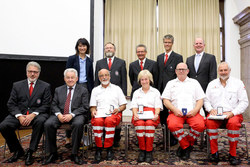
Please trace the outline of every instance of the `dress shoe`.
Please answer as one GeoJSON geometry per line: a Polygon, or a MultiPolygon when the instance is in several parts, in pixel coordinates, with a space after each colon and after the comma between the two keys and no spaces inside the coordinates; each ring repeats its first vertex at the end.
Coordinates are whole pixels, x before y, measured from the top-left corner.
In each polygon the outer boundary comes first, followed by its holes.
{"type": "Polygon", "coordinates": [[[71,161],[74,161],[75,164],[82,165],[83,163],[82,158],[76,155],[77,154],[72,154],[71,157],[71,161]]]}
{"type": "Polygon", "coordinates": [[[179,158],[180,156],[180,159],[183,155],[183,149],[179,146],[176,153],[179,158]]]}
{"type": "Polygon", "coordinates": [[[112,147],[111,147],[107,149],[107,159],[106,157],[107,161],[109,161],[113,160],[114,154],[112,150],[112,147]]]}
{"type": "Polygon", "coordinates": [[[170,146],[176,146],[174,145],[178,144],[178,140],[175,138],[171,138],[170,141],[170,146]]]}
{"type": "Polygon", "coordinates": [[[140,152],[138,158],[138,162],[141,163],[139,162],[144,162],[145,160],[146,155],[146,151],[144,150],[140,150],[140,152]]]}
{"type": "Polygon", "coordinates": [[[101,151],[102,151],[101,148],[97,148],[95,155],[95,160],[97,161],[101,161],[102,156],[101,151]]]}
{"type": "Polygon", "coordinates": [[[22,149],[15,151],[12,156],[12,157],[9,158],[6,162],[10,163],[15,162],[21,157],[25,154],[24,153],[23,149],[22,149]]]}
{"type": "Polygon", "coordinates": [[[43,165],[46,165],[50,163],[54,163],[58,158],[58,157],[57,153],[51,153],[43,163],[43,165]]]}
{"type": "Polygon", "coordinates": [[[190,153],[193,149],[193,146],[191,146],[187,147],[187,148],[183,150],[183,156],[181,158],[184,160],[188,160],[190,157],[190,153]]]}
{"type": "Polygon", "coordinates": [[[147,151],[146,154],[145,162],[150,163],[154,160],[153,159],[152,151],[147,151]]]}
{"type": "Polygon", "coordinates": [[[25,165],[27,165],[28,166],[33,164],[34,163],[34,159],[32,155],[33,153],[33,151],[32,150],[28,150],[27,154],[26,155],[25,165]]]}
{"type": "Polygon", "coordinates": [[[219,161],[219,153],[217,152],[213,154],[211,154],[210,159],[211,162],[215,162],[218,163],[219,161]]]}
{"type": "Polygon", "coordinates": [[[235,158],[237,157],[235,156],[231,156],[233,155],[229,154],[229,161],[231,165],[239,165],[240,164],[240,160],[235,158]]]}
{"type": "Polygon", "coordinates": [[[120,145],[119,141],[114,141],[114,142],[113,146],[117,148],[117,147],[121,146],[120,145]]]}

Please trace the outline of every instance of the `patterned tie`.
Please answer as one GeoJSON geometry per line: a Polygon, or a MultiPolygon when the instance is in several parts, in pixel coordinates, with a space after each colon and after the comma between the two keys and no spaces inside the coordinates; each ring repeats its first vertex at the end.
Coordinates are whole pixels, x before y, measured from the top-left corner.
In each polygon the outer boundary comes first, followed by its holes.
{"type": "Polygon", "coordinates": [[[112,62],[111,63],[111,58],[109,58],[109,63],[108,64],[109,70],[111,70],[112,62]]]}
{"type": "Polygon", "coordinates": [[[29,90],[29,94],[31,97],[33,90],[33,84],[35,83],[31,82],[30,85],[29,90]]]}
{"type": "Polygon", "coordinates": [[[200,54],[197,54],[195,58],[195,67],[196,73],[198,70],[201,56],[200,54]]]}
{"type": "Polygon", "coordinates": [[[140,65],[141,70],[143,70],[143,60],[142,62],[141,60],[140,65]]]}
{"type": "Polygon", "coordinates": [[[164,64],[165,66],[168,59],[168,54],[167,55],[166,53],[165,58],[164,64]]]}
{"type": "Polygon", "coordinates": [[[69,88],[69,92],[67,96],[67,98],[65,104],[64,111],[64,115],[67,114],[69,114],[69,110],[71,95],[71,90],[74,88],[69,88]]]}

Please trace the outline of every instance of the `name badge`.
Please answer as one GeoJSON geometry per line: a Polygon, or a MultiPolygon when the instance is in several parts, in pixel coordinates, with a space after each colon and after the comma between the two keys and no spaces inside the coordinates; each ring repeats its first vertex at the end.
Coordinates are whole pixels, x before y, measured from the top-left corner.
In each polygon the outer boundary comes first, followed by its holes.
{"type": "Polygon", "coordinates": [[[182,108],[183,117],[184,116],[186,116],[187,112],[187,108],[182,108]]]}

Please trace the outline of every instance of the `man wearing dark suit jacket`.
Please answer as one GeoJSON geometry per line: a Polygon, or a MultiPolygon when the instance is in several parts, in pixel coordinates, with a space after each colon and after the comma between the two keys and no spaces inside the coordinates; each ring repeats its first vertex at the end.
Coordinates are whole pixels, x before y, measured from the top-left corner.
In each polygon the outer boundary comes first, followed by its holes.
{"type": "MultiPolygon", "coordinates": [[[[157,59],[158,73],[159,74],[158,77],[159,81],[158,82],[158,90],[162,93],[165,88],[166,84],[171,80],[176,78],[177,76],[175,72],[176,66],[181,62],[183,62],[183,56],[173,51],[172,48],[174,41],[174,37],[170,34],[168,34],[163,37],[163,42],[165,50],[165,52],[159,55],[158,55],[157,59]]],[[[160,112],[160,114],[161,124],[162,124],[166,125],[166,121],[169,114],[168,111],[164,104],[164,110],[160,112]]],[[[172,134],[171,135],[171,140],[170,142],[171,146],[176,145],[178,141],[176,140],[172,134]]]]}
{"type": "MultiPolygon", "coordinates": [[[[116,46],[113,43],[109,42],[104,45],[104,53],[106,57],[98,61],[97,61],[96,65],[95,76],[95,86],[101,85],[98,77],[98,72],[102,69],[106,69],[110,71],[110,75],[111,77],[110,82],[120,87],[122,90],[125,96],[127,96],[127,74],[126,65],[125,61],[119,58],[115,57],[116,46]]],[[[115,147],[118,147],[121,136],[120,137],[121,128],[118,126],[115,131],[114,144],[115,147]]]]}
{"type": "Polygon", "coordinates": [[[189,72],[188,76],[197,80],[201,85],[204,92],[206,92],[206,89],[209,82],[217,78],[217,67],[216,60],[215,56],[204,52],[205,44],[203,39],[201,38],[196,38],[194,45],[194,48],[196,52],[196,54],[191,56],[187,58],[186,63],[188,66],[190,72],[189,72]]]}
{"type": "Polygon", "coordinates": [[[61,86],[55,89],[55,94],[51,106],[51,110],[52,114],[49,118],[44,124],[46,139],[46,149],[51,154],[47,158],[44,164],[48,164],[54,162],[58,158],[57,154],[56,137],[56,132],[60,125],[66,123],[71,124],[72,132],[72,149],[71,160],[75,163],[81,165],[83,160],[78,156],[78,152],[83,133],[83,128],[85,120],[89,111],[89,98],[87,89],[77,84],[76,83],[78,79],[77,71],[73,68],[69,68],[64,71],[64,78],[66,85],[61,86]]]}
{"type": "Polygon", "coordinates": [[[136,53],[138,57],[138,60],[134,61],[135,62],[130,63],[129,68],[129,74],[130,82],[132,86],[131,99],[132,100],[133,95],[134,91],[141,87],[138,83],[138,75],[140,71],[146,69],[150,71],[153,76],[154,85],[152,86],[157,87],[158,78],[157,65],[155,61],[151,60],[146,58],[147,50],[146,46],[142,44],[140,44],[136,46],[136,53]]]}
{"type": "Polygon", "coordinates": [[[16,129],[21,126],[28,126],[32,125],[32,132],[30,144],[29,148],[26,155],[25,165],[32,165],[34,162],[32,155],[34,151],[36,151],[39,142],[43,133],[44,123],[49,116],[48,114],[49,106],[50,108],[51,96],[50,85],[44,81],[38,80],[40,74],[41,68],[39,64],[35,62],[29,62],[26,67],[26,71],[27,79],[14,83],[7,105],[10,113],[0,124],[0,131],[5,139],[8,146],[10,150],[10,152],[14,152],[13,156],[6,161],[10,163],[17,161],[20,157],[24,155],[24,151],[17,138],[15,132],[16,129]]]}

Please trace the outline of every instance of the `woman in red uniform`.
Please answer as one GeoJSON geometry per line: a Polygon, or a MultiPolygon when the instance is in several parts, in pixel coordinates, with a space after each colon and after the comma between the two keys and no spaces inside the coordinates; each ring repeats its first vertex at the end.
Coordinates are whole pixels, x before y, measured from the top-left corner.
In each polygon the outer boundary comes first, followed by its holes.
{"type": "Polygon", "coordinates": [[[152,152],[153,150],[153,145],[155,129],[158,125],[160,121],[159,113],[163,109],[162,102],[159,91],[151,86],[149,86],[153,84],[153,78],[151,73],[147,70],[142,70],[138,75],[138,82],[142,87],[136,90],[134,93],[131,105],[132,110],[133,114],[132,122],[135,127],[138,140],[139,144],[140,152],[138,158],[138,162],[143,162],[145,161],[149,163],[152,162],[153,158],[152,152]],[[141,113],[148,114],[144,112],[152,112],[153,114],[147,118],[141,119],[143,118],[139,118],[144,114],[141,113]]]}

